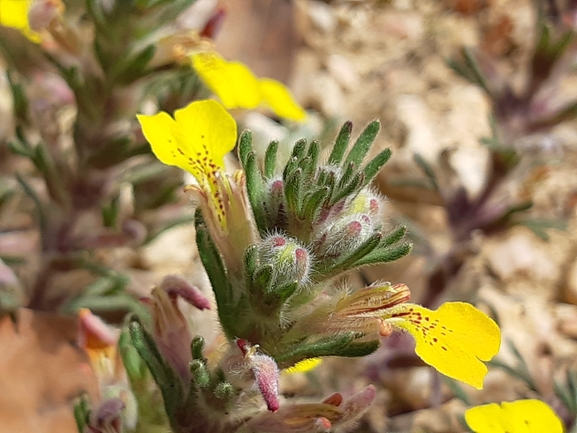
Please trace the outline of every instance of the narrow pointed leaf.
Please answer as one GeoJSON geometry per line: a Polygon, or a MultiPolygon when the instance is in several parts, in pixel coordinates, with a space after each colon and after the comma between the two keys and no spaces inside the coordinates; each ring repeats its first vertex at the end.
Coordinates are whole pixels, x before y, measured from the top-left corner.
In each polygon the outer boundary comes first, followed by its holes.
{"type": "Polygon", "coordinates": [[[248,154],[253,151],[252,140],[252,133],[249,129],[242,132],[242,133],[239,139],[238,149],[238,153],[239,159],[244,168],[246,167],[248,154]]]}
{"type": "Polygon", "coordinates": [[[362,244],[352,253],[343,259],[331,266],[325,271],[321,271],[323,279],[347,270],[358,264],[356,262],[369,254],[378,246],[381,241],[382,236],[381,233],[375,233],[362,244]]]}
{"type": "Polygon", "coordinates": [[[308,221],[315,221],[322,209],[324,204],[325,204],[330,193],[330,189],[327,187],[323,187],[312,194],[306,198],[304,202],[302,216],[308,221]]]}
{"type": "Polygon", "coordinates": [[[386,248],[396,243],[402,239],[405,235],[407,231],[406,226],[401,225],[396,228],[385,236],[382,240],[378,248],[386,248]]]}
{"type": "Polygon", "coordinates": [[[373,251],[369,254],[363,258],[357,261],[354,265],[356,267],[368,265],[381,264],[390,262],[395,261],[407,255],[411,251],[412,247],[412,243],[406,242],[397,247],[382,249],[377,249],[373,251]]]}
{"type": "Polygon", "coordinates": [[[221,325],[229,338],[234,338],[236,321],[235,314],[235,307],[232,288],[228,279],[226,271],[220,255],[210,237],[205,225],[201,222],[202,218],[197,211],[196,228],[196,239],[200,258],[209,278],[215,297],[218,307],[218,312],[221,325]]]}
{"type": "Polygon", "coordinates": [[[272,140],[266,150],[264,164],[264,174],[265,178],[269,179],[274,177],[276,169],[277,154],[279,143],[277,140],[272,140]]]}
{"type": "MultiPolygon", "coordinates": [[[[285,361],[292,361],[295,359],[300,360],[308,358],[313,358],[323,356],[330,356],[335,354],[339,351],[341,351],[355,339],[355,333],[352,331],[340,334],[333,337],[321,339],[312,343],[305,343],[299,344],[296,348],[275,358],[279,363],[285,361]]],[[[292,364],[296,363],[298,361],[294,361],[292,364]]]]}
{"type": "Polygon", "coordinates": [[[265,185],[259,170],[256,155],[254,151],[251,151],[246,155],[244,164],[246,180],[246,188],[253,213],[257,226],[259,230],[265,230],[267,217],[262,198],[265,190],[265,185]]]}
{"type": "Polygon", "coordinates": [[[328,160],[328,163],[337,165],[341,163],[349,143],[352,131],[352,123],[349,121],[345,122],[339,133],[337,137],[333,148],[328,160]]]}
{"type": "Polygon", "coordinates": [[[307,147],[307,143],[306,139],[299,139],[295,144],[292,150],[291,157],[296,158],[298,162],[299,161],[305,156],[306,149],[307,147]]]}
{"type": "Polygon", "coordinates": [[[359,167],[373,143],[380,129],[380,122],[376,120],[367,125],[367,126],[360,135],[354,145],[351,149],[345,161],[345,166],[352,162],[357,167],[359,167]]]}
{"type": "Polygon", "coordinates": [[[378,154],[374,159],[369,162],[363,170],[363,173],[365,178],[363,187],[364,186],[371,182],[390,158],[393,152],[389,149],[385,149],[385,150],[378,154]]]}
{"type": "Polygon", "coordinates": [[[342,349],[335,352],[334,356],[345,357],[363,357],[368,355],[376,351],[380,346],[380,341],[376,340],[370,341],[357,343],[353,342],[346,346],[342,349]]]}

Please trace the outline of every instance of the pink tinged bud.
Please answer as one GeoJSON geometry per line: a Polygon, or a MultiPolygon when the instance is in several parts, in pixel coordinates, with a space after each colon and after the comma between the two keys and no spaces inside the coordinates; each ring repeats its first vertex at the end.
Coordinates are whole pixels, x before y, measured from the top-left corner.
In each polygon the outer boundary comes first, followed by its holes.
{"type": "Polygon", "coordinates": [[[251,359],[252,369],[256,379],[256,383],[261,393],[269,411],[276,412],[280,406],[278,399],[279,383],[279,369],[274,359],[266,355],[260,354],[254,354],[251,359]]]}
{"type": "Polygon", "coordinates": [[[340,217],[337,219],[329,218],[324,225],[320,228],[315,236],[314,247],[315,255],[320,258],[331,259],[336,259],[343,255],[351,253],[371,236],[380,229],[380,224],[376,224],[367,214],[354,214],[344,218],[340,217]]]}
{"type": "Polygon", "coordinates": [[[165,277],[161,283],[161,288],[168,293],[169,296],[174,297],[180,296],[180,297],[193,306],[201,310],[210,309],[210,301],[199,289],[191,285],[183,279],[177,276],[170,275],[165,277]]]}
{"type": "Polygon", "coordinates": [[[264,239],[259,246],[259,259],[260,265],[266,265],[270,264],[274,266],[273,285],[281,285],[297,281],[302,284],[307,282],[310,272],[310,255],[308,251],[292,238],[278,234],[274,234],[264,239]]]}
{"type": "Polygon", "coordinates": [[[159,287],[155,287],[152,292],[152,298],[147,303],[151,308],[153,323],[153,334],[155,341],[162,356],[168,363],[179,375],[186,386],[190,381],[190,375],[189,364],[192,360],[192,356],[190,350],[192,339],[188,323],[178,307],[177,294],[173,292],[169,293],[159,287]]]}
{"type": "Polygon", "coordinates": [[[367,188],[363,190],[348,203],[344,212],[345,215],[349,215],[359,213],[367,214],[377,220],[381,219],[385,206],[385,198],[370,188],[367,188]]]}
{"type": "Polygon", "coordinates": [[[269,411],[276,412],[280,406],[278,399],[279,383],[279,371],[278,366],[273,358],[263,354],[257,353],[258,345],[251,346],[245,339],[237,339],[236,343],[247,362],[247,366],[251,369],[256,381],[256,384],[266,404],[269,411]]]}

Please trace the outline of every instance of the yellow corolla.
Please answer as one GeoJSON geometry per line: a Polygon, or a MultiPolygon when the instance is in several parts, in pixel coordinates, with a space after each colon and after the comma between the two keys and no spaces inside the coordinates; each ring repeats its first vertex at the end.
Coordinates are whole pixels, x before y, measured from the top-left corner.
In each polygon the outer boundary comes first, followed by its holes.
{"type": "Polygon", "coordinates": [[[266,78],[258,79],[247,66],[237,61],[227,61],[214,51],[203,51],[192,54],[192,64],[198,75],[211,91],[216,94],[226,108],[230,109],[237,108],[253,109],[262,104],[271,109],[276,115],[290,120],[301,121],[306,118],[306,112],[294,99],[286,87],[281,83],[275,80],[266,78]]]}
{"type": "Polygon", "coordinates": [[[40,36],[35,32],[30,29],[28,13],[33,0],[0,0],[0,25],[17,29],[30,40],[34,42],[40,42],[40,36]]]}
{"type": "Polygon", "coordinates": [[[469,409],[465,412],[465,419],[470,428],[476,433],[562,433],[564,429],[562,422],[552,408],[542,401],[534,399],[529,399],[510,402],[504,402],[499,405],[494,403],[473,407],[469,409]]]}
{"type": "Polygon", "coordinates": [[[380,316],[385,322],[395,328],[407,331],[413,336],[416,342],[416,353],[425,362],[447,376],[459,380],[480,390],[483,385],[483,380],[488,370],[483,361],[488,361],[499,352],[500,344],[500,331],[496,323],[485,314],[468,303],[458,302],[449,302],[444,304],[437,310],[433,311],[418,305],[406,303],[397,305],[380,316]]]}
{"type": "Polygon", "coordinates": [[[237,136],[237,125],[233,118],[221,104],[212,100],[193,101],[185,107],[174,112],[174,118],[165,112],[160,112],[154,115],[137,115],[144,135],[151,145],[153,152],[160,161],[168,165],[176,166],[191,173],[197,180],[202,190],[206,192],[212,199],[214,210],[220,223],[224,226],[224,206],[221,188],[219,184],[224,168],[224,156],[234,148],[237,136]]]}
{"type": "Polygon", "coordinates": [[[310,371],[314,369],[319,366],[322,362],[322,358],[309,358],[298,362],[294,365],[283,370],[284,373],[292,374],[293,373],[302,373],[310,371]]]}

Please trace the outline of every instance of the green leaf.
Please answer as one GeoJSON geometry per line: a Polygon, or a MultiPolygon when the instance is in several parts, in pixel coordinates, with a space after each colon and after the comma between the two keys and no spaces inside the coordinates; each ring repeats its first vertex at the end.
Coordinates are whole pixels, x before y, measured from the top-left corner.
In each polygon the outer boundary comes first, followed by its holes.
{"type": "Polygon", "coordinates": [[[191,350],[192,358],[195,359],[200,360],[204,360],[204,353],[203,355],[205,345],[205,341],[203,337],[199,335],[198,335],[193,338],[193,339],[191,343],[191,350]]]}
{"type": "Polygon", "coordinates": [[[186,396],[180,379],[176,373],[166,362],[162,357],[152,337],[144,328],[138,317],[133,316],[128,326],[130,336],[133,344],[138,353],[145,363],[161,391],[168,417],[173,420],[175,413],[185,400],[186,396]]]}
{"type": "Polygon", "coordinates": [[[262,231],[266,229],[266,221],[267,219],[266,210],[263,203],[263,197],[265,189],[265,185],[259,170],[255,151],[250,151],[245,157],[245,164],[244,164],[246,180],[246,188],[253,213],[258,229],[262,231]]]}
{"type": "Polygon", "coordinates": [[[308,221],[314,222],[319,215],[325,203],[326,203],[330,193],[329,187],[323,187],[314,192],[306,197],[304,200],[302,215],[302,217],[308,221]]]}
{"type": "Polygon", "coordinates": [[[73,412],[74,412],[74,416],[79,433],[86,431],[86,427],[89,423],[90,415],[90,405],[87,394],[80,397],[75,401],[73,412]]]}
{"type": "Polygon", "coordinates": [[[478,64],[470,49],[465,46],[462,51],[464,58],[465,63],[470,72],[474,83],[483,88],[488,95],[491,95],[491,92],[486,80],[478,65],[478,64]]]}
{"type": "Polygon", "coordinates": [[[299,167],[293,174],[285,183],[285,195],[287,203],[288,208],[296,214],[300,214],[300,209],[302,202],[302,171],[299,167]]]}
{"type": "Polygon", "coordinates": [[[364,181],[363,186],[365,186],[372,181],[386,163],[390,158],[392,154],[391,149],[386,149],[380,153],[372,160],[367,164],[363,170],[364,177],[364,181]]]}
{"type": "Polygon", "coordinates": [[[283,175],[282,175],[284,183],[286,184],[288,178],[292,176],[298,167],[299,160],[297,158],[291,157],[288,161],[283,171],[283,175]]]}
{"type": "Polygon", "coordinates": [[[276,166],[277,154],[279,143],[277,140],[272,140],[266,150],[264,164],[264,174],[265,178],[270,179],[274,177],[276,172],[276,166]]]}
{"type": "Polygon", "coordinates": [[[157,49],[155,45],[149,45],[130,59],[122,63],[111,71],[110,75],[113,76],[115,81],[120,84],[130,84],[147,74],[146,68],[148,64],[152,59],[157,49]]]}
{"type": "Polygon", "coordinates": [[[320,152],[320,147],[319,143],[315,140],[310,143],[308,151],[307,156],[310,160],[308,164],[308,170],[305,170],[305,179],[307,179],[307,182],[311,181],[317,170],[319,160],[320,152]]]}
{"type": "Polygon", "coordinates": [[[356,262],[353,267],[380,264],[395,261],[407,255],[411,251],[412,247],[412,243],[406,242],[397,247],[382,249],[378,248],[373,251],[369,254],[356,262]]]}
{"type": "Polygon", "coordinates": [[[269,293],[270,291],[272,280],[273,280],[274,268],[272,264],[267,264],[260,267],[254,272],[253,276],[253,280],[254,294],[257,298],[262,296],[263,293],[269,293]]]}
{"type": "Polygon", "coordinates": [[[334,356],[347,357],[363,357],[368,355],[376,351],[380,346],[380,341],[376,340],[365,342],[361,342],[357,343],[353,342],[348,345],[342,349],[335,352],[334,356]]]}
{"type": "Polygon", "coordinates": [[[328,163],[331,164],[339,165],[343,158],[347,148],[351,136],[352,130],[352,124],[349,120],[343,124],[343,125],[337,137],[334,145],[328,160],[328,163]]]}
{"type": "Polygon", "coordinates": [[[329,205],[332,206],[337,203],[341,200],[347,197],[355,195],[358,193],[363,186],[364,182],[364,174],[361,172],[357,172],[353,177],[348,185],[341,189],[338,189],[336,194],[334,194],[330,201],[329,205]]]}
{"type": "Polygon", "coordinates": [[[307,143],[306,139],[300,139],[295,142],[295,143],[292,150],[291,157],[292,158],[296,158],[298,164],[298,162],[305,156],[305,152],[307,147],[307,143]]]}
{"type": "Polygon", "coordinates": [[[371,236],[349,255],[343,258],[336,263],[330,266],[324,271],[319,263],[319,271],[324,279],[331,277],[341,272],[348,270],[353,266],[357,266],[357,262],[369,254],[380,244],[382,236],[381,233],[375,233],[371,236]]]}
{"type": "Polygon", "coordinates": [[[124,366],[131,383],[142,380],[144,377],[145,369],[143,361],[138,352],[132,343],[131,337],[127,329],[124,329],[120,336],[118,344],[123,366],[124,366]]]}
{"type": "Polygon", "coordinates": [[[380,122],[376,120],[368,124],[360,135],[347,156],[344,164],[347,165],[351,163],[355,163],[355,167],[359,167],[364,158],[372,145],[380,129],[380,122]]]}
{"type": "Polygon", "coordinates": [[[196,228],[196,240],[201,261],[206,271],[210,281],[218,307],[218,313],[221,325],[228,338],[234,338],[237,321],[232,287],[228,279],[226,270],[222,261],[220,254],[215,246],[198,210],[195,222],[196,228]]]}
{"type": "Polygon", "coordinates": [[[248,154],[253,151],[252,140],[252,133],[250,130],[246,130],[241,133],[239,140],[238,149],[238,157],[244,169],[247,163],[248,154]]]}
{"type": "Polygon", "coordinates": [[[210,375],[207,367],[204,361],[200,359],[194,359],[190,364],[190,368],[192,379],[198,387],[202,388],[206,388],[210,386],[210,375]]]}
{"type": "Polygon", "coordinates": [[[402,239],[405,235],[407,231],[406,226],[400,225],[386,235],[382,240],[378,248],[386,248],[396,243],[402,239]]]}
{"type": "Polygon", "coordinates": [[[33,149],[32,149],[19,140],[13,140],[8,143],[8,147],[11,152],[17,155],[25,157],[32,159],[34,154],[33,149]]]}
{"type": "Polygon", "coordinates": [[[416,164],[421,168],[424,173],[435,191],[439,191],[439,187],[436,176],[433,169],[429,163],[419,154],[415,153],[413,158],[416,164]]]}
{"type": "Polygon", "coordinates": [[[294,365],[293,359],[297,358],[299,360],[323,356],[331,356],[342,350],[351,343],[355,339],[356,335],[353,331],[349,331],[330,337],[325,338],[309,343],[301,343],[290,351],[284,353],[274,358],[278,362],[291,361],[294,365]]]}
{"type": "Polygon", "coordinates": [[[20,174],[21,173],[16,173],[15,177],[17,181],[21,186],[26,194],[31,198],[35,205],[39,222],[39,226],[43,233],[46,229],[46,218],[45,214],[44,207],[38,196],[32,187],[28,183],[20,174]]]}
{"type": "Polygon", "coordinates": [[[109,203],[102,206],[101,211],[102,218],[104,227],[110,228],[115,226],[118,218],[120,208],[119,207],[119,195],[112,197],[109,203]]]}

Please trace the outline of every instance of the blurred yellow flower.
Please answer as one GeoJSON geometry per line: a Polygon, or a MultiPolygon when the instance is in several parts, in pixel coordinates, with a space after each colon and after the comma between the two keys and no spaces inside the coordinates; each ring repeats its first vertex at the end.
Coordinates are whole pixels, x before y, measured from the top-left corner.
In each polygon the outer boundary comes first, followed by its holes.
{"type": "Polygon", "coordinates": [[[306,118],[306,112],[294,99],[287,88],[281,83],[275,80],[266,78],[258,79],[247,66],[237,61],[227,61],[214,51],[203,51],[192,54],[192,64],[198,75],[203,81],[219,98],[227,109],[240,108],[253,109],[262,104],[271,109],[276,115],[290,120],[301,121],[306,118]]]}
{"type": "Polygon", "coordinates": [[[298,362],[294,366],[283,369],[283,373],[288,373],[290,374],[295,373],[302,373],[310,371],[314,369],[322,363],[322,358],[309,358],[298,362]]]}
{"type": "Polygon", "coordinates": [[[37,43],[41,41],[39,34],[31,30],[29,22],[28,13],[33,0],[0,0],[0,25],[17,29],[30,40],[37,43]]]}
{"type": "Polygon", "coordinates": [[[562,433],[564,430],[562,422],[552,408],[542,401],[534,399],[529,399],[510,402],[504,402],[499,405],[494,403],[473,407],[469,409],[465,412],[465,419],[470,428],[476,433],[562,433]]]}
{"type": "Polygon", "coordinates": [[[397,305],[386,312],[381,318],[393,327],[408,331],[414,338],[416,342],[416,352],[422,360],[444,374],[479,389],[483,387],[483,380],[488,370],[483,361],[488,361],[499,352],[500,342],[500,331],[496,323],[485,314],[468,303],[458,302],[449,302],[444,304],[436,311],[432,311],[421,306],[407,303],[397,305]]]}
{"type": "Polygon", "coordinates": [[[153,152],[160,161],[168,165],[176,166],[191,173],[195,177],[203,191],[210,197],[213,208],[220,224],[225,226],[224,206],[221,183],[223,179],[221,175],[224,171],[224,156],[234,148],[237,137],[237,128],[236,123],[232,117],[221,104],[212,100],[193,101],[187,106],[174,112],[174,118],[165,112],[160,112],[154,115],[137,115],[144,135],[151,145],[153,152]]]}

